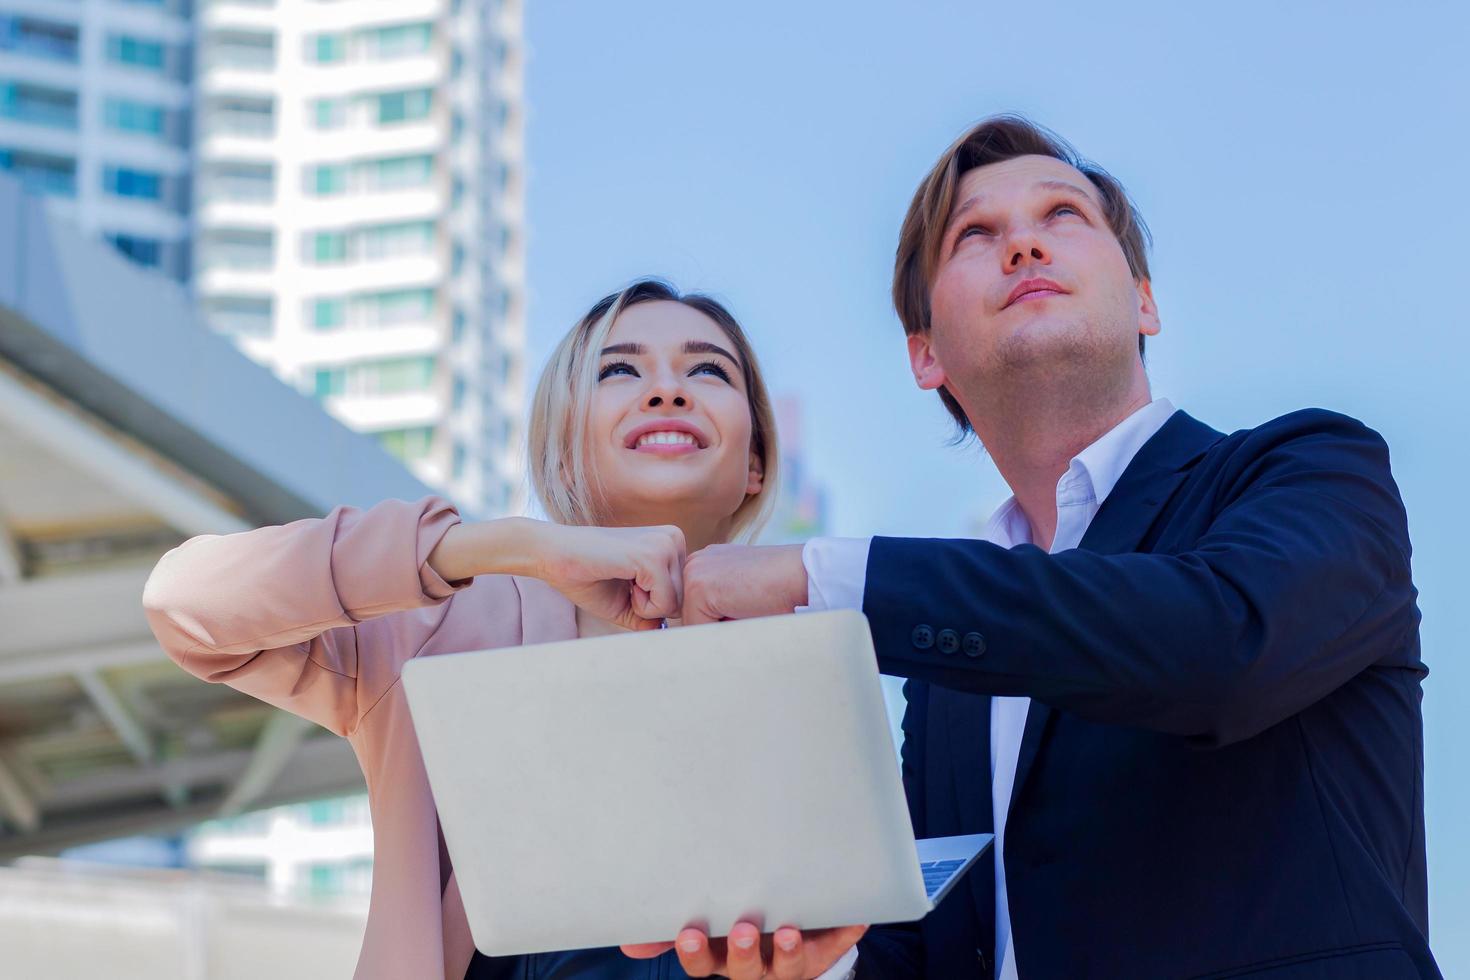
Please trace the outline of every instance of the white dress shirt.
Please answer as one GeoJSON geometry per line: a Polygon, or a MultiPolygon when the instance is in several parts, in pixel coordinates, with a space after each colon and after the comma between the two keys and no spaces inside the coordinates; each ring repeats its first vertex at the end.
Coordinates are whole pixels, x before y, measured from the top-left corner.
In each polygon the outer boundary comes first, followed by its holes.
{"type": "MultiPolygon", "coordinates": [[[[1160,429],[1176,409],[1167,399],[1160,398],[1141,408],[1074,457],[1056,486],[1057,524],[1051,550],[1052,554],[1078,547],[1093,518],[1140,448],[1160,429]]],[[[996,976],[999,980],[1017,980],[1014,949],[1010,941],[1010,922],[1003,854],[1007,816],[1030,698],[997,696],[992,698],[990,736],[990,773],[994,824],[996,976]]],[[[807,542],[802,555],[808,578],[808,610],[862,607],[870,539],[818,538],[807,542]]],[[[987,524],[984,540],[1008,548],[1032,542],[1031,527],[1013,495],[996,510],[987,524]]],[[[858,957],[854,948],[820,978],[834,980],[846,975],[858,957]]]]}

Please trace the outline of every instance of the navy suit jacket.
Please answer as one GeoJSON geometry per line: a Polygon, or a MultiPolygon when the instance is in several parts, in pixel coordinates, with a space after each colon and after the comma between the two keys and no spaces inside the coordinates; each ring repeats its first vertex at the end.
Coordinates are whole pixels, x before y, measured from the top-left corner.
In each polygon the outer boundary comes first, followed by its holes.
{"type": "MultiPolygon", "coordinates": [[[[992,831],[989,749],[990,695],[1031,696],[1009,812],[1004,859],[1019,978],[1209,978],[1415,980],[1440,976],[1429,949],[1422,782],[1421,660],[1406,518],[1382,438],[1354,419],[1309,409],[1227,437],[1179,411],[1142,447],[1098,512],[1078,549],[1051,555],[1031,545],[1007,549],[979,540],[873,539],[863,600],[883,672],[908,678],[902,770],[916,832],[921,837],[992,831]]],[[[993,855],[920,924],[872,929],[860,946],[858,977],[990,978],[994,966],[993,855]]]]}

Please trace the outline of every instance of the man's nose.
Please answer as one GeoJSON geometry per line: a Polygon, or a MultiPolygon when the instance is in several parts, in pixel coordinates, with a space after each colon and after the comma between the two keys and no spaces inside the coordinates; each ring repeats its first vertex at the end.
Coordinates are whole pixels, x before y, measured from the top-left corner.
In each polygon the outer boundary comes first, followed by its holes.
{"type": "Polygon", "coordinates": [[[1006,271],[1013,271],[1030,262],[1047,265],[1051,262],[1050,252],[1032,226],[1026,225],[1015,228],[1008,240],[1006,252],[1006,271]]]}

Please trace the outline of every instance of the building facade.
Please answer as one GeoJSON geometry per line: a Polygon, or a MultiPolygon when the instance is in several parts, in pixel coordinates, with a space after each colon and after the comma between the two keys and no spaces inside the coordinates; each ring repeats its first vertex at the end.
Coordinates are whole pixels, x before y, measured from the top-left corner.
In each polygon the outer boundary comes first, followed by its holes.
{"type": "Polygon", "coordinates": [[[371,433],[418,476],[479,517],[520,510],[524,495],[520,454],[524,348],[522,35],[518,0],[0,0],[0,167],[54,200],[56,209],[136,262],[189,285],[204,321],[355,430],[371,433]]]}

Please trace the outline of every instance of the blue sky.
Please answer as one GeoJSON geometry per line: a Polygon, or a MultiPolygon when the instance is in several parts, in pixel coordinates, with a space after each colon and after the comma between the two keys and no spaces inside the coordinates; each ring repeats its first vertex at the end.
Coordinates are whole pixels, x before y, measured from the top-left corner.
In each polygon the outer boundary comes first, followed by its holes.
{"type": "Polygon", "coordinates": [[[1426,771],[1433,946],[1447,977],[1470,972],[1470,847],[1462,828],[1470,805],[1467,613],[1465,489],[1470,349],[1463,300],[1470,208],[1462,162],[1470,155],[1469,15],[1463,5],[1262,4],[1001,5],[997,4],[571,3],[527,2],[531,364],[537,369],[552,343],[596,297],[639,275],[655,273],[724,298],[751,333],[776,391],[801,396],[810,470],[829,487],[834,533],[967,534],[1007,493],[980,450],[947,448],[948,421],[934,397],[913,388],[887,291],[898,225],[914,187],[937,153],[973,119],[1017,109],[1059,131],[1128,186],[1154,232],[1153,274],[1165,332],[1149,344],[1154,391],[1224,431],[1249,426],[1304,405],[1324,406],[1359,417],[1386,435],[1409,513],[1424,620],[1426,771]]]}

